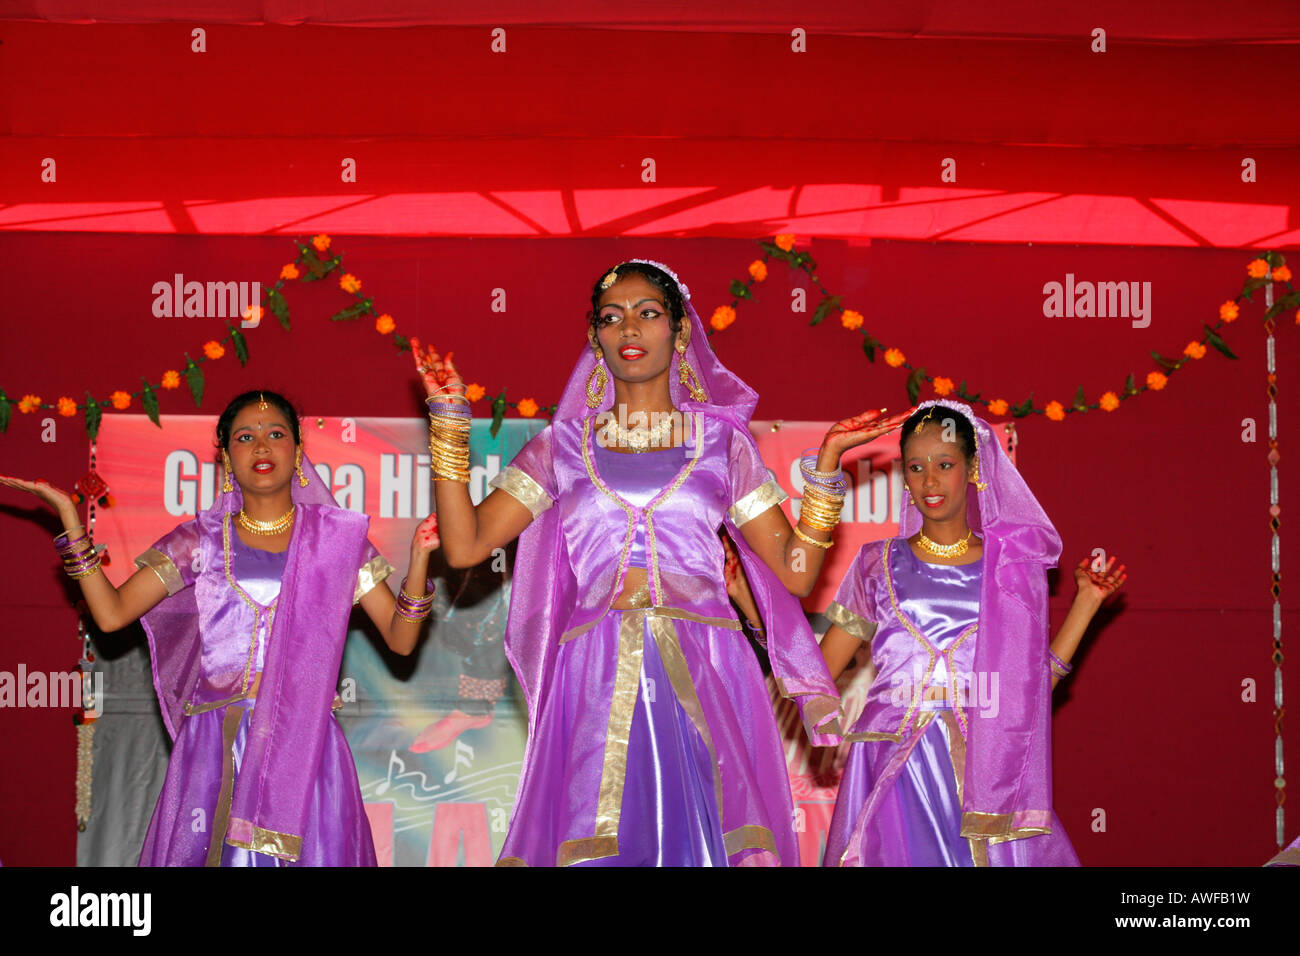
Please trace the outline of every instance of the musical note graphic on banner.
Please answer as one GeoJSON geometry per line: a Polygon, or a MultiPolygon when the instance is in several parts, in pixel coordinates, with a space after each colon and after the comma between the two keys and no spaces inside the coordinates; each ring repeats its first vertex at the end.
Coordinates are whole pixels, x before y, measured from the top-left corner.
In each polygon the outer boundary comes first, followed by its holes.
{"type": "Polygon", "coordinates": [[[462,760],[467,767],[472,766],[472,760],[474,756],[474,751],[473,747],[462,741],[456,740],[455,763],[453,768],[444,778],[444,784],[449,784],[456,779],[462,760]]]}
{"type": "Polygon", "coordinates": [[[387,779],[379,784],[375,790],[375,795],[380,796],[386,793],[390,788],[392,782],[393,772],[393,766],[396,762],[398,769],[399,777],[404,774],[406,769],[403,761],[397,756],[395,751],[391,751],[387,779]]]}

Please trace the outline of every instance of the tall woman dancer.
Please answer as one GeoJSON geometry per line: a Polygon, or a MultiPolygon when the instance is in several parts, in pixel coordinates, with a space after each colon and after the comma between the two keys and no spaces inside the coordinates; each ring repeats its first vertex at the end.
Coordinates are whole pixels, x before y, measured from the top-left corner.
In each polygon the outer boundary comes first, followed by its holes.
{"type": "MultiPolygon", "coordinates": [[[[814,742],[837,741],[839,700],[797,599],[813,587],[843,498],[833,483],[793,530],[778,505],[785,498],[763,465],[747,426],[758,396],[714,357],[686,289],[665,266],[633,259],[603,274],[593,287],[587,341],[550,425],[529,442],[492,484],[497,489],[475,509],[468,493],[467,408],[459,375],[432,350],[417,352],[430,398],[436,500],[444,553],[452,566],[473,566],[521,533],[507,633],[507,652],[528,698],[530,734],[518,794],[500,865],[798,865],[787,772],[763,678],[725,591],[719,527],[725,524],[751,584],[768,636],[768,652],[787,696],[795,698],[814,742]]],[[[873,412],[835,426],[808,468],[836,472],[841,452],[898,426],[873,412]]]]}

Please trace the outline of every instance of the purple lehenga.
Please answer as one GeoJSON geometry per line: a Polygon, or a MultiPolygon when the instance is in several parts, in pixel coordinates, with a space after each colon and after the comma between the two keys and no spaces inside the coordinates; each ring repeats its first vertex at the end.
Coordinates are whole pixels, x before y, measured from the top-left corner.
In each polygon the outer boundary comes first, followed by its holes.
{"type": "Polygon", "coordinates": [[[937,402],[962,412],[975,425],[984,490],[968,489],[968,522],[983,537],[984,553],[973,565],[945,566],[920,561],[906,539],[921,526],[916,505],[906,505],[899,538],[865,544],[848,571],[826,616],[843,630],[869,643],[876,672],[861,716],[844,739],[853,743],[840,785],[823,863],[828,866],[968,866],[1079,865],[1074,850],[1051,806],[1050,711],[1045,570],[1059,558],[1060,540],[986,425],[963,404],[937,402]],[[933,688],[946,688],[946,700],[926,700],[933,688]]]}
{"type": "MultiPolygon", "coordinates": [[[[785,696],[796,698],[814,743],[837,743],[839,700],[799,604],[746,544],[737,527],[785,498],[764,467],[746,425],[756,397],[713,358],[698,319],[688,305],[693,332],[687,355],[707,391],[708,401],[697,402],[674,382],[672,399],[687,421],[688,446],[631,455],[600,448],[595,409],[586,408],[582,389],[592,366],[590,349],[579,363],[550,426],[529,442],[492,484],[524,502],[536,516],[520,540],[506,648],[530,703],[530,736],[514,810],[499,865],[799,865],[788,776],[764,679],[725,592],[719,526],[727,526],[768,629],[770,653],[785,696]],[[627,610],[613,609],[631,567],[646,568],[647,585],[627,610]]],[[[613,402],[610,385],[602,407],[613,402]]]]}
{"type": "Polygon", "coordinates": [[[279,555],[243,546],[234,531],[232,517],[243,506],[239,490],[219,496],[213,506],[165,536],[135,562],[155,570],[170,595],[144,617],[161,709],[174,743],[166,776],[144,843],[140,865],[163,866],[376,865],[375,852],[350,749],[332,713],[338,702],[334,692],[350,608],[393,570],[365,539],[369,518],[337,508],[304,457],[304,473],[312,478],[306,490],[292,483],[297,512],[289,549],[279,555]]]}

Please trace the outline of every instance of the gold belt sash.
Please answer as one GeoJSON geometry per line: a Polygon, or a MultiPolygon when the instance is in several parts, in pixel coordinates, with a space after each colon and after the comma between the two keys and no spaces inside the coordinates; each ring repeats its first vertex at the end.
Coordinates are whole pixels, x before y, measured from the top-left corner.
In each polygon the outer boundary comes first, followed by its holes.
{"type": "MultiPolygon", "coordinates": [[[[678,704],[696,729],[706,747],[713,770],[715,795],[720,823],[724,818],[722,777],[712,736],[673,620],[686,620],[732,630],[741,630],[737,620],[709,617],[674,608],[655,607],[621,610],[617,666],[609,714],[593,836],[565,841],[557,849],[556,865],[562,866],[618,855],[618,834],[626,775],[630,733],[643,666],[644,640],[647,623],[678,704]]],[[[769,828],[750,823],[723,834],[725,850],[730,856],[752,847],[777,853],[774,838],[769,828]]],[[[588,631],[596,621],[565,634],[561,643],[588,631]]],[[[500,861],[499,865],[513,865],[522,862],[514,858],[500,861]]]]}

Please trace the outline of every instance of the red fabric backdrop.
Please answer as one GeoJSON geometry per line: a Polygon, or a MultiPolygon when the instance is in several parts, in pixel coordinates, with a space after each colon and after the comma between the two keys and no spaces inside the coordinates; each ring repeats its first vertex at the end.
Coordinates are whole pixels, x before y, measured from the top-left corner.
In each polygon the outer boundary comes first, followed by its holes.
{"type": "MultiPolygon", "coordinates": [[[[1242,419],[1253,416],[1264,433],[1263,340],[1250,311],[1228,334],[1239,362],[1211,353],[1158,394],[1145,395],[1109,415],[1097,412],[1055,424],[1038,417],[1022,422],[1021,468],[1061,531],[1070,562],[1100,546],[1119,555],[1132,570],[1123,612],[1088,638],[1077,673],[1059,690],[1055,735],[1057,806],[1087,864],[1253,864],[1270,856],[1272,788],[1266,450],[1241,441],[1242,419]],[[1258,703],[1240,701],[1245,677],[1259,683],[1258,703]],[[1106,812],[1106,832],[1089,830],[1095,809],[1106,812]]],[[[1239,281],[1245,256],[1237,252],[818,242],[813,247],[824,282],[865,315],[874,332],[935,372],[965,379],[988,394],[1069,401],[1078,382],[1092,395],[1150,367],[1149,348],[1176,354],[1239,281]],[[1082,278],[1152,281],[1153,322],[1146,330],[1116,319],[1045,319],[1040,287],[1070,271],[1082,278]]],[[[635,254],[664,258],[678,266],[706,314],[755,252],[742,240],[398,240],[339,236],[335,245],[400,328],[456,350],[467,374],[492,390],[552,402],[581,344],[585,291],[610,263],[635,254]],[[507,313],[490,311],[494,288],[506,289],[507,313]]],[[[285,239],[0,235],[0,258],[20,280],[8,289],[10,314],[25,319],[7,327],[0,385],[50,398],[88,388],[99,394],[158,376],[225,326],[219,319],[154,319],[151,286],[178,271],[192,279],[271,277],[293,251],[285,239]]],[[[291,291],[292,333],[270,320],[248,334],[252,359],[244,370],[229,356],[207,366],[210,413],[231,393],[263,384],[286,391],[310,414],[419,415],[421,408],[406,362],[370,325],[328,322],[343,293],[320,285],[291,291]]],[[[826,420],[872,405],[904,406],[903,374],[864,358],[855,337],[832,322],[812,329],[789,309],[791,278],[779,265],[733,327],[712,340],[721,357],[760,391],[759,417],[826,420]]],[[[24,710],[5,715],[0,855],[7,863],[72,861],[74,739],[65,712],[24,710]]],[[[74,617],[43,526],[16,518],[26,504],[9,494],[0,511],[6,547],[0,551],[5,660],[43,671],[68,667],[76,658],[74,617]]],[[[68,482],[83,469],[87,445],[78,420],[59,420],[58,442],[42,444],[38,419],[19,415],[0,445],[4,471],[68,482]]],[[[1296,368],[1300,338],[1290,324],[1280,329],[1278,366],[1296,368]]],[[[1298,500],[1300,473],[1283,461],[1282,502],[1298,500]]],[[[1295,422],[1300,406],[1283,374],[1281,421],[1295,422]]],[[[184,390],[163,396],[164,412],[193,410],[184,390]]],[[[1056,624],[1074,591],[1066,577],[1053,598],[1056,624]]],[[[1291,734],[1290,757],[1300,759],[1300,736],[1291,734]]],[[[1296,626],[1293,597],[1285,624],[1296,626]]]]}
{"type": "MultiPolygon", "coordinates": [[[[468,373],[491,389],[550,403],[580,344],[585,289],[613,261],[638,254],[666,258],[681,270],[706,314],[755,253],[747,238],[788,230],[825,237],[813,246],[824,282],[866,316],[869,329],[930,369],[1002,397],[1070,400],[1081,382],[1091,398],[1150,368],[1149,349],[1176,355],[1239,285],[1248,249],[1296,247],[1297,130],[1287,106],[1300,20],[1296,6],[1254,7],[1248,19],[1217,4],[1093,5],[1085,21],[1031,4],[921,3],[905,13],[826,8],[788,24],[784,5],[698,3],[663,26],[661,5],[497,5],[464,12],[396,3],[230,4],[217,14],[185,5],[0,4],[0,258],[6,273],[0,388],[45,397],[139,387],[219,333],[220,320],[153,318],[151,285],[179,273],[196,280],[271,280],[293,251],[285,237],[328,231],[398,328],[456,349],[468,373]],[[1044,319],[1041,286],[1070,272],[1083,280],[1152,282],[1154,319],[1146,330],[1115,319],[1044,319]],[[208,52],[191,53],[191,22],[72,26],[92,19],[187,21],[202,14],[208,52]],[[291,23],[436,24],[378,31],[291,23]],[[491,54],[489,29],[507,26],[507,54],[491,54]],[[1108,28],[1108,52],[1088,52],[1092,26],[1108,28]],[[791,27],[808,28],[808,53],[790,52],[791,27]],[[357,183],[339,180],[344,156],[358,160],[357,183]],[[507,290],[508,312],[489,311],[494,288],[507,290]],[[939,180],[944,157],[957,160],[956,183],[939,180]],[[1241,181],[1242,158],[1258,161],[1257,182],[1241,181]],[[656,182],[641,182],[643,158],[656,159],[656,182]],[[41,181],[44,158],[56,159],[57,181],[41,181]]],[[[1099,545],[1120,555],[1132,569],[1123,611],[1090,636],[1075,676],[1056,694],[1056,804],[1086,864],[1257,864],[1272,854],[1273,772],[1263,338],[1250,309],[1228,333],[1240,362],[1211,353],[1159,394],[1055,425],[1038,416],[1022,424],[1021,468],[1061,530],[1070,562],[1099,545]],[[1244,678],[1258,681],[1258,703],[1240,701],[1244,678]],[[1240,441],[1245,417],[1257,421],[1260,442],[1240,441]],[[1096,809],[1107,814],[1104,834],[1089,829],[1096,809]]],[[[250,335],[251,363],[242,371],[230,356],[208,367],[209,413],[234,392],[260,383],[289,392],[309,414],[415,415],[421,411],[402,356],[365,325],[327,323],[339,293],[319,286],[292,293],[296,330],[286,334],[270,319],[250,335]]],[[[853,335],[789,314],[790,279],[780,266],[715,347],[763,396],[758,416],[825,420],[874,404],[903,405],[903,375],[864,358],[853,335]]],[[[4,863],[72,863],[74,738],[65,711],[8,711],[0,736],[0,858],[4,863]]],[[[63,670],[77,657],[69,589],[23,500],[0,500],[0,669],[63,670]]],[[[20,416],[0,440],[0,471],[69,482],[85,469],[86,441],[78,421],[58,419],[58,442],[41,443],[37,418],[20,416]]],[[[1300,407],[1286,377],[1298,354],[1290,318],[1278,338],[1284,457],[1300,407]]],[[[1299,472],[1282,459],[1282,504],[1297,500],[1299,472]]],[[[193,409],[181,391],[162,396],[165,412],[193,409]]],[[[1053,600],[1058,623],[1073,589],[1067,577],[1053,600]]]]}

